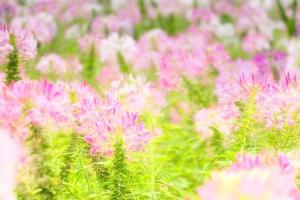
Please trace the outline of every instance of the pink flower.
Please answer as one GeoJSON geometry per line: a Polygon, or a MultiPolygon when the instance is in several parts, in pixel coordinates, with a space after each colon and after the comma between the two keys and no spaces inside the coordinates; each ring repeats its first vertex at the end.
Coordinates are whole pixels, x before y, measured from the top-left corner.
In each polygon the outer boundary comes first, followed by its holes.
{"type": "Polygon", "coordinates": [[[218,199],[231,200],[247,199],[283,200],[281,199],[290,200],[297,199],[298,193],[295,179],[295,175],[287,158],[284,154],[273,157],[269,154],[261,154],[256,156],[244,155],[240,155],[236,163],[230,168],[218,172],[214,172],[210,180],[206,182],[203,186],[198,189],[199,194],[203,200],[220,200],[218,199]]]}
{"type": "Polygon", "coordinates": [[[37,65],[36,69],[40,71],[40,72],[45,74],[50,72],[51,71],[52,71],[58,74],[63,73],[65,73],[67,70],[67,64],[65,60],[58,55],[56,54],[50,54],[41,58],[41,59],[37,65]]]}
{"type": "Polygon", "coordinates": [[[261,34],[257,33],[253,33],[246,35],[246,36],[243,40],[243,50],[247,52],[257,52],[265,50],[267,50],[270,48],[270,44],[269,43],[268,38],[261,34]]]}
{"type": "Polygon", "coordinates": [[[95,96],[91,96],[84,99],[81,102],[75,109],[77,110],[76,116],[76,120],[79,125],[77,131],[80,133],[84,134],[85,141],[91,145],[91,153],[93,154],[100,153],[107,156],[112,155],[114,142],[117,134],[121,135],[125,144],[125,148],[128,152],[141,151],[144,149],[149,140],[152,136],[152,134],[144,129],[143,123],[138,120],[138,114],[129,112],[121,105],[114,95],[109,95],[104,99],[100,99],[95,96]]]}
{"type": "Polygon", "coordinates": [[[162,86],[169,89],[173,89],[180,85],[182,76],[183,77],[191,79],[200,76],[204,71],[207,66],[207,62],[205,54],[203,51],[184,51],[178,50],[170,53],[167,53],[162,56],[159,71],[159,76],[162,86]]]}
{"type": "Polygon", "coordinates": [[[7,61],[7,58],[9,54],[13,51],[13,47],[10,43],[10,34],[8,30],[5,26],[2,26],[0,29],[0,62],[2,63],[7,61]]]}
{"type": "Polygon", "coordinates": [[[114,66],[104,66],[101,70],[97,78],[97,81],[103,85],[109,85],[112,81],[120,79],[122,77],[122,73],[120,71],[118,67],[113,65],[114,66]]]}
{"type": "Polygon", "coordinates": [[[158,115],[160,113],[160,109],[166,104],[165,100],[165,96],[162,91],[161,91],[151,83],[146,81],[144,77],[138,77],[134,78],[132,75],[128,77],[123,77],[119,79],[112,82],[111,85],[111,93],[115,94],[120,100],[120,101],[124,106],[128,110],[132,112],[137,112],[141,114],[150,113],[154,115],[158,115]]]}
{"type": "Polygon", "coordinates": [[[129,34],[133,32],[134,25],[140,21],[141,17],[140,18],[140,13],[137,5],[135,1],[127,1],[126,4],[113,15],[99,16],[95,18],[92,22],[92,31],[93,33],[97,33],[100,31],[104,31],[106,30],[110,32],[118,32],[127,33],[129,34]]]}
{"type": "Polygon", "coordinates": [[[97,51],[100,44],[101,39],[101,35],[97,34],[87,34],[80,38],[79,37],[78,43],[82,52],[87,53],[89,53],[90,52],[93,47],[95,51],[97,51]]]}
{"type": "Polygon", "coordinates": [[[230,58],[223,45],[219,43],[214,44],[210,45],[206,48],[208,63],[210,64],[214,67],[220,71],[221,71],[225,70],[224,66],[230,61],[230,58]]]}
{"type": "Polygon", "coordinates": [[[223,134],[228,135],[234,132],[234,120],[238,117],[233,115],[229,115],[226,113],[226,109],[223,105],[223,107],[219,106],[221,107],[216,107],[204,109],[199,110],[196,114],[195,119],[197,133],[198,131],[204,139],[210,138],[213,134],[214,132],[213,128],[214,128],[223,134]]]}
{"type": "Polygon", "coordinates": [[[70,109],[70,100],[66,98],[63,90],[59,87],[46,81],[33,81],[23,80],[7,86],[3,86],[2,91],[0,91],[0,123],[4,126],[9,128],[11,132],[21,133],[18,137],[21,141],[25,139],[28,132],[28,128],[30,124],[37,124],[46,128],[57,128],[61,125],[65,125],[69,121],[70,109]],[[23,131],[16,131],[21,129],[23,131]]]}
{"type": "Polygon", "coordinates": [[[0,29],[0,42],[1,46],[0,51],[1,55],[0,56],[1,60],[3,59],[6,63],[8,55],[14,50],[14,47],[17,51],[19,56],[22,60],[26,60],[34,58],[36,55],[36,49],[37,43],[35,39],[33,37],[31,33],[26,30],[23,30],[15,27],[11,28],[10,29],[4,26],[3,25],[0,29]],[[12,44],[12,37],[14,42],[12,44]]]}
{"type": "Polygon", "coordinates": [[[20,161],[21,156],[20,147],[18,143],[13,139],[10,133],[6,130],[1,128],[0,131],[0,199],[5,200],[16,200],[16,196],[14,191],[17,182],[16,178],[17,174],[17,168],[20,161]]]}
{"type": "Polygon", "coordinates": [[[68,72],[79,73],[83,68],[82,64],[80,63],[78,58],[76,57],[70,57],[67,59],[62,58],[62,57],[57,54],[49,54],[44,56],[43,56],[39,62],[38,63],[36,67],[42,74],[46,74],[53,73],[58,76],[61,76],[67,73],[68,72]]]}
{"type": "Polygon", "coordinates": [[[14,18],[12,22],[12,26],[15,27],[23,27],[29,30],[33,33],[35,37],[40,43],[45,44],[49,43],[56,35],[57,34],[57,30],[56,23],[52,15],[49,14],[45,12],[39,12],[39,13],[32,15],[25,16],[14,18]]]}
{"type": "Polygon", "coordinates": [[[279,83],[274,86],[274,89],[264,93],[261,93],[258,97],[257,104],[258,114],[257,114],[266,125],[268,127],[274,127],[281,128],[288,125],[290,126],[295,124],[300,118],[299,114],[300,108],[299,104],[296,103],[300,97],[299,86],[297,79],[288,73],[279,83]]]}

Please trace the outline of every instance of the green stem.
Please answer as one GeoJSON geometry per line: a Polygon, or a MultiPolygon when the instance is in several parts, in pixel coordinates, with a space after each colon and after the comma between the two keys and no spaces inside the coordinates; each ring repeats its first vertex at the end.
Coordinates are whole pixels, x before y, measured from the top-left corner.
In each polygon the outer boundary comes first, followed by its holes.
{"type": "Polygon", "coordinates": [[[93,78],[94,71],[95,59],[95,49],[96,48],[92,47],[89,53],[88,58],[86,65],[85,71],[85,75],[88,81],[91,81],[93,78]]]}
{"type": "Polygon", "coordinates": [[[118,200],[131,199],[130,196],[130,191],[128,185],[128,171],[126,162],[126,158],[124,150],[123,139],[119,136],[118,136],[115,143],[114,148],[113,168],[112,179],[112,187],[113,185],[112,191],[111,200],[118,200]]]}
{"type": "Polygon", "coordinates": [[[123,74],[127,74],[130,73],[131,69],[130,65],[127,63],[125,58],[121,52],[118,52],[117,55],[118,62],[119,64],[120,70],[123,74]]]}
{"type": "Polygon", "coordinates": [[[51,170],[47,165],[47,160],[48,156],[46,152],[47,148],[48,148],[48,144],[43,136],[42,132],[40,127],[34,126],[32,126],[32,137],[30,138],[32,143],[31,145],[32,147],[32,157],[34,161],[35,167],[36,165],[34,176],[35,174],[35,180],[37,184],[38,190],[38,191],[37,195],[43,199],[47,200],[51,200],[55,199],[54,196],[54,192],[51,190],[53,189],[51,181],[51,170]]]}
{"type": "Polygon", "coordinates": [[[18,56],[18,52],[15,48],[9,55],[9,60],[7,64],[6,73],[6,84],[8,85],[13,82],[16,81],[20,80],[18,68],[19,62],[18,56]]]}
{"type": "Polygon", "coordinates": [[[109,175],[110,177],[109,169],[103,164],[104,158],[105,157],[99,156],[94,156],[92,162],[93,160],[93,166],[96,173],[97,179],[97,180],[99,184],[103,189],[107,189],[108,185],[109,175]]]}
{"type": "Polygon", "coordinates": [[[296,35],[296,17],[297,5],[297,0],[294,0],[292,5],[293,15],[291,18],[288,17],[285,11],[284,6],[283,6],[281,1],[280,0],[276,0],[277,6],[279,10],[280,17],[281,17],[283,22],[284,22],[288,32],[289,36],[292,37],[296,35]]]}
{"type": "Polygon", "coordinates": [[[69,144],[64,155],[63,162],[64,164],[61,170],[60,171],[60,180],[63,186],[61,189],[62,193],[63,192],[66,190],[65,186],[68,181],[69,177],[69,175],[72,165],[73,158],[72,156],[77,146],[77,135],[74,133],[72,133],[69,144]]]}

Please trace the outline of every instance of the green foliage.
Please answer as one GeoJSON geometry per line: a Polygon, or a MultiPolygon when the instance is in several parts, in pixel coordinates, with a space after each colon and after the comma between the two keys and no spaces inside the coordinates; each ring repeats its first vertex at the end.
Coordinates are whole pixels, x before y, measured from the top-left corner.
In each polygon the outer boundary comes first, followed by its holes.
{"type": "Polygon", "coordinates": [[[85,66],[84,64],[84,69],[83,74],[85,78],[92,86],[95,81],[96,77],[98,73],[98,71],[101,66],[99,59],[97,58],[96,51],[94,47],[93,46],[90,50],[89,54],[87,55],[85,61],[84,59],[85,66]]]}
{"type": "MultiPolygon", "coordinates": [[[[135,38],[139,38],[142,34],[152,29],[161,29],[165,31],[170,35],[174,35],[187,29],[190,25],[187,19],[186,19],[182,16],[171,14],[166,16],[161,14],[159,14],[156,18],[152,19],[148,17],[144,19],[138,24],[134,27],[134,32],[133,34],[135,38]]],[[[142,16],[146,14],[142,11],[142,16]]]]}
{"type": "Polygon", "coordinates": [[[187,89],[188,93],[188,96],[190,100],[191,101],[200,107],[207,107],[214,102],[216,102],[216,97],[214,94],[214,86],[212,85],[196,83],[190,80],[185,77],[183,77],[183,81],[184,85],[187,89]]]}
{"type": "Polygon", "coordinates": [[[20,80],[19,73],[19,68],[18,70],[19,64],[19,62],[18,51],[15,44],[14,37],[12,36],[10,36],[10,42],[14,48],[13,47],[13,51],[9,54],[8,59],[8,61],[6,69],[6,84],[10,84],[10,83],[15,81],[20,80]]]}
{"type": "MultiPolygon", "coordinates": [[[[34,160],[37,164],[39,178],[36,178],[36,168],[32,169],[34,178],[27,177],[25,181],[19,184],[17,191],[19,199],[52,199],[67,200],[122,199],[154,200],[183,199],[187,197],[197,200],[195,190],[210,177],[212,171],[231,165],[238,152],[257,152],[267,149],[278,152],[296,150],[300,144],[298,133],[300,129],[299,123],[281,128],[268,128],[263,125],[254,122],[255,105],[253,101],[254,96],[245,103],[237,103],[241,113],[241,118],[237,121],[239,128],[235,134],[228,137],[213,127],[214,134],[212,138],[207,140],[202,140],[200,134],[195,132],[193,123],[189,120],[183,120],[181,124],[173,125],[166,119],[162,118],[154,119],[144,115],[146,125],[161,128],[163,134],[153,139],[144,152],[125,154],[123,140],[119,137],[115,142],[113,156],[105,158],[100,155],[90,155],[88,146],[81,136],[73,133],[39,131],[39,137],[35,138],[31,137],[28,141],[28,146],[35,145],[33,150],[34,160]],[[41,187],[48,188],[50,193],[45,190],[36,189],[41,187]]],[[[190,118],[190,113],[183,113],[183,118],[190,118]]]]}
{"type": "Polygon", "coordinates": [[[18,57],[18,53],[16,49],[14,49],[9,55],[8,60],[9,58],[8,64],[7,62],[6,75],[6,84],[10,84],[12,82],[20,80],[18,67],[19,65],[18,57]]]}
{"type": "Polygon", "coordinates": [[[52,171],[47,162],[48,157],[48,153],[47,149],[49,148],[47,140],[42,133],[42,128],[32,125],[32,131],[31,136],[27,139],[27,143],[31,148],[32,167],[29,169],[29,173],[34,182],[29,182],[31,181],[26,180],[20,183],[19,191],[20,191],[19,195],[19,199],[48,200],[55,199],[54,183],[52,177],[52,171]]]}
{"type": "Polygon", "coordinates": [[[222,24],[231,23],[233,24],[234,22],[234,18],[228,14],[224,14],[222,15],[221,15],[220,19],[222,24]]]}
{"type": "Polygon", "coordinates": [[[65,28],[60,24],[58,24],[58,27],[57,34],[53,40],[49,43],[45,44],[38,44],[38,55],[41,56],[42,56],[50,52],[52,53],[56,53],[65,56],[77,54],[81,51],[80,50],[76,39],[70,39],[65,37],[65,28]]]}
{"type": "MultiPolygon", "coordinates": [[[[125,153],[123,140],[119,137],[115,141],[113,157],[105,157],[101,155],[90,155],[89,146],[83,139],[81,135],[67,132],[48,132],[33,126],[31,137],[26,141],[26,146],[29,147],[32,159],[32,163],[27,164],[20,172],[27,180],[21,180],[17,188],[18,199],[42,200],[46,199],[73,200],[110,200],[133,199],[142,200],[197,199],[196,189],[210,177],[212,171],[231,165],[238,152],[258,152],[262,150],[289,151],[299,148],[300,144],[300,121],[292,125],[285,125],[280,128],[269,128],[264,124],[257,122],[255,118],[256,107],[254,92],[246,102],[236,102],[236,106],[239,108],[240,116],[236,122],[237,128],[232,135],[226,136],[216,128],[211,127],[214,133],[212,138],[205,140],[195,130],[193,119],[195,113],[198,109],[213,106],[217,100],[214,94],[214,84],[199,80],[191,80],[183,76],[183,90],[169,92],[167,98],[168,104],[156,118],[146,114],[142,116],[146,126],[159,128],[163,134],[155,137],[143,152],[125,153]],[[172,108],[177,111],[182,119],[180,123],[175,125],[170,122],[169,115],[172,108]],[[191,109],[182,108],[180,103],[187,103],[191,109]]],[[[84,77],[91,85],[95,86],[95,80],[102,65],[94,47],[87,55],[80,53],[76,40],[64,38],[64,29],[60,25],[58,34],[54,41],[46,45],[39,45],[39,57],[53,51],[64,56],[74,54],[79,56],[84,64],[84,77]]],[[[138,0],[142,21],[135,26],[134,35],[138,39],[143,33],[154,28],[161,28],[172,36],[186,29],[189,25],[188,21],[181,15],[160,15],[153,19],[149,19],[144,0],[138,0]]],[[[9,61],[7,67],[7,83],[18,80],[18,68],[19,62],[17,49],[9,55],[9,61]]],[[[288,18],[282,8],[281,2],[277,0],[281,16],[287,27],[291,36],[295,34],[295,20],[288,18]]],[[[252,56],[243,52],[239,44],[227,49],[232,58],[249,58],[252,56]]],[[[125,74],[133,73],[133,69],[120,52],[117,57],[121,71],[125,74]]],[[[149,80],[157,80],[156,67],[150,67],[146,73],[149,80]]],[[[104,2],[106,14],[112,12],[109,0],[98,0],[104,2]]],[[[228,15],[224,15],[220,17],[222,23],[232,23],[233,19],[228,15]]],[[[293,0],[292,9],[294,13],[297,7],[297,1],[293,0]]],[[[31,76],[38,77],[33,70],[29,67],[31,76]]],[[[211,74],[209,79],[213,81],[217,74],[211,74]]],[[[278,77],[278,71],[274,70],[274,76],[278,77]]],[[[74,104],[77,99],[71,95],[74,104]]]]}
{"type": "Polygon", "coordinates": [[[142,20],[146,20],[148,14],[147,13],[147,9],[145,4],[145,0],[138,0],[139,11],[140,11],[142,18],[142,20]]]}
{"type": "Polygon", "coordinates": [[[131,69],[131,67],[126,61],[124,57],[121,52],[118,52],[117,55],[118,62],[119,64],[120,70],[123,74],[127,74],[130,73],[131,69]]]}
{"type": "Polygon", "coordinates": [[[282,4],[281,0],[276,0],[276,1],[280,16],[283,22],[284,22],[288,32],[289,36],[296,36],[297,30],[296,26],[297,24],[296,17],[297,7],[298,5],[297,0],[293,0],[292,7],[292,17],[290,18],[287,16],[286,11],[283,5],[282,4]]]}
{"type": "Polygon", "coordinates": [[[128,172],[125,154],[124,149],[123,140],[121,136],[117,136],[116,141],[114,147],[114,156],[113,160],[112,177],[112,185],[111,183],[112,189],[112,193],[110,199],[113,200],[123,200],[132,199],[130,196],[130,191],[128,185],[128,172]]]}

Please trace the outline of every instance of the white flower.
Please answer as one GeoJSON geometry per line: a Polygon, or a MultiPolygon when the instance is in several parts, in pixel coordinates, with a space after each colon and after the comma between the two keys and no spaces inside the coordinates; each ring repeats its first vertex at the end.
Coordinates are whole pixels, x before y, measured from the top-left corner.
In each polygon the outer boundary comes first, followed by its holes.
{"type": "Polygon", "coordinates": [[[100,58],[105,62],[113,62],[113,63],[117,61],[117,54],[120,53],[123,55],[127,62],[134,58],[133,57],[136,51],[137,51],[136,44],[132,37],[131,37],[127,35],[123,36],[119,36],[119,34],[117,33],[112,33],[109,37],[101,41],[100,48],[100,58]]]}

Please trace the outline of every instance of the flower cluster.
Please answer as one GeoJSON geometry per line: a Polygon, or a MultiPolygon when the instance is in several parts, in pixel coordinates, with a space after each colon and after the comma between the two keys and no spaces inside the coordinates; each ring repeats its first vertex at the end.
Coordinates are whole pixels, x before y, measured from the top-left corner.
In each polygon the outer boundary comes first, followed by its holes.
{"type": "Polygon", "coordinates": [[[297,0],[252,0],[246,1],[216,0],[65,0],[61,1],[41,0],[0,0],[0,24],[0,46],[0,199],[71,199],[101,198],[106,199],[182,199],[197,196],[196,188],[212,173],[211,179],[198,189],[199,198],[211,200],[262,199],[300,199],[297,184],[296,159],[288,160],[300,148],[300,104],[299,65],[300,7],[297,0]],[[251,156],[247,152],[259,151],[274,152],[286,152],[277,156],[267,153],[251,156]],[[231,167],[223,169],[225,163],[237,155],[237,160],[231,167]]]}

